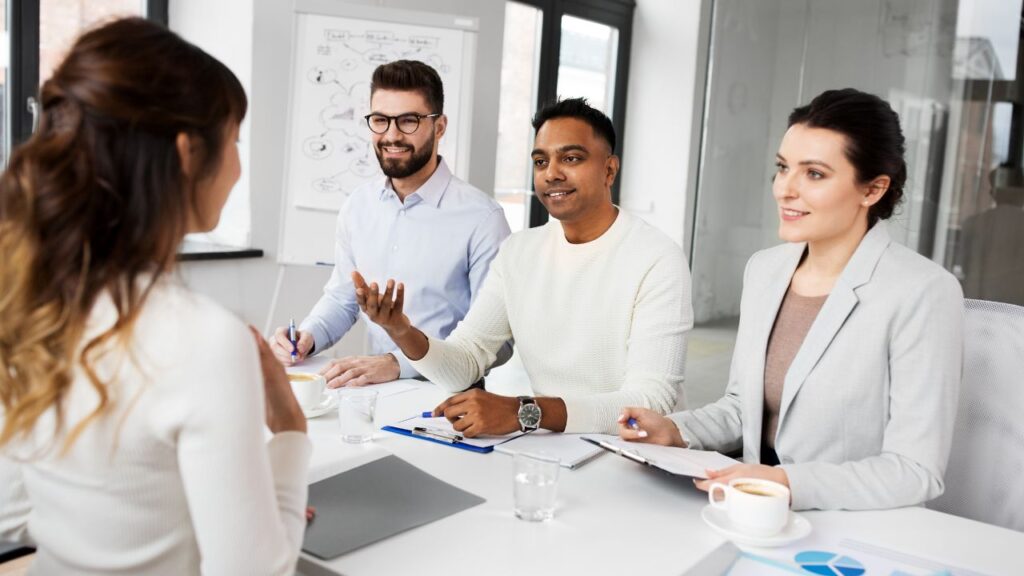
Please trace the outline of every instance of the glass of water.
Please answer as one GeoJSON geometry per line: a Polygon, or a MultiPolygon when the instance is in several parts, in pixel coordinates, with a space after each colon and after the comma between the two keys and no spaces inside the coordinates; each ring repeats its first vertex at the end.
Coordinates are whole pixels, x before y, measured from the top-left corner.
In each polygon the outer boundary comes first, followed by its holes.
{"type": "Polygon", "coordinates": [[[375,429],[374,421],[378,392],[372,389],[364,388],[341,388],[336,391],[338,402],[338,421],[342,440],[347,443],[364,443],[372,440],[375,429]]]}
{"type": "Polygon", "coordinates": [[[515,475],[514,480],[514,511],[517,518],[529,521],[544,521],[552,519],[554,515],[560,462],[558,458],[547,454],[515,453],[514,458],[515,475]]]}

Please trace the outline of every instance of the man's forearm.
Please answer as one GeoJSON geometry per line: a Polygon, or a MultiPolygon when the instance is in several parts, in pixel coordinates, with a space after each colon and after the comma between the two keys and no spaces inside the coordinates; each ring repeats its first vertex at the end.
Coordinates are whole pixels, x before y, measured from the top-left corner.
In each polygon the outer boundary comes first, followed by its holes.
{"type": "Polygon", "coordinates": [[[400,333],[394,332],[389,332],[388,334],[396,345],[400,349],[407,359],[414,361],[422,359],[426,354],[429,348],[429,341],[426,335],[414,326],[411,326],[400,333]]]}

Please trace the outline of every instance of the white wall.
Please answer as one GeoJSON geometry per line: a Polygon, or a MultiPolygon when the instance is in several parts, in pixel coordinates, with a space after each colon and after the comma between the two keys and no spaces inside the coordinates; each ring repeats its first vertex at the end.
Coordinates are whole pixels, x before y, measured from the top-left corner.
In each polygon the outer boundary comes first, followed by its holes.
{"type": "MultiPolygon", "coordinates": [[[[250,151],[246,170],[251,191],[252,245],[265,251],[264,259],[185,263],[180,270],[191,287],[216,299],[247,321],[263,329],[279,269],[276,265],[285,152],[291,31],[291,2],[287,0],[175,0],[172,5],[171,27],[227,63],[241,77],[252,78],[247,87],[250,100],[250,151]],[[248,62],[229,60],[230,55],[243,52],[252,56],[248,62]]],[[[486,191],[493,187],[504,5],[502,0],[352,0],[348,3],[472,16],[480,19],[471,140],[474,153],[468,181],[486,191]]],[[[272,325],[284,325],[289,317],[303,318],[320,294],[330,272],[326,269],[293,267],[287,271],[272,325]]],[[[363,348],[363,330],[355,330],[339,344],[339,353],[359,353],[363,348]]],[[[329,236],[321,241],[331,243],[329,236]]]]}
{"type": "MultiPolygon", "coordinates": [[[[195,0],[175,0],[169,3],[169,26],[189,41],[201,47],[228,66],[239,79],[247,93],[251,95],[253,64],[252,39],[253,5],[251,0],[219,0],[215,2],[203,2],[195,0]]],[[[220,224],[215,231],[208,235],[204,235],[206,240],[230,245],[247,246],[250,242],[249,214],[250,210],[250,171],[244,168],[241,177],[224,208],[220,224]]],[[[243,167],[251,165],[251,121],[248,117],[242,124],[239,136],[239,153],[243,167]]]]}
{"type": "Polygon", "coordinates": [[[680,245],[684,245],[684,228],[688,184],[691,177],[692,132],[701,130],[692,113],[703,97],[696,85],[703,62],[699,59],[700,19],[703,0],[638,0],[634,20],[626,114],[626,131],[623,146],[623,170],[619,201],[623,207],[660,229],[680,245]]]}

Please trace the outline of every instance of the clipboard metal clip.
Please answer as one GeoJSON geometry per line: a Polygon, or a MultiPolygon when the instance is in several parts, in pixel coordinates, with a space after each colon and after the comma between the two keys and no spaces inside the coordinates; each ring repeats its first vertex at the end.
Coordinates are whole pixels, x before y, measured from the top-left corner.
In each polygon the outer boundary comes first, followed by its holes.
{"type": "Polygon", "coordinates": [[[413,435],[421,436],[434,439],[453,444],[462,442],[465,438],[459,434],[450,434],[443,431],[424,427],[415,427],[411,430],[413,435]]]}
{"type": "Polygon", "coordinates": [[[586,438],[583,439],[596,444],[607,450],[641,464],[654,466],[655,464],[652,460],[645,458],[635,451],[621,448],[607,442],[586,438]]]}

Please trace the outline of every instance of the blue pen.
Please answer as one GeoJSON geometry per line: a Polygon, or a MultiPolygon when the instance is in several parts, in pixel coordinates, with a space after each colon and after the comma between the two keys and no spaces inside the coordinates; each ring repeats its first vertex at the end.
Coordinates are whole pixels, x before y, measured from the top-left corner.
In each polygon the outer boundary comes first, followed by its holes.
{"type": "Polygon", "coordinates": [[[635,418],[630,417],[627,421],[627,425],[632,429],[635,430],[639,430],[639,427],[637,422],[635,418]]]}
{"type": "Polygon", "coordinates": [[[293,347],[291,354],[292,361],[297,360],[297,345],[296,330],[294,320],[294,318],[291,318],[289,324],[289,340],[293,347]]]}
{"type": "Polygon", "coordinates": [[[424,418],[432,418],[433,416],[433,412],[431,411],[424,411],[426,412],[422,412],[421,417],[424,418]]]}

